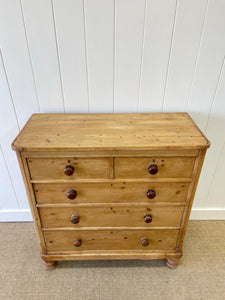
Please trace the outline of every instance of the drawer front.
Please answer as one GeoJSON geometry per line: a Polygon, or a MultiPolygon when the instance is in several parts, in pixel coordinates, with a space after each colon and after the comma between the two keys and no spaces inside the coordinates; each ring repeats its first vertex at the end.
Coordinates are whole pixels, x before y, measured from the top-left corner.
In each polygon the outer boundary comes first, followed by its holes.
{"type": "Polygon", "coordinates": [[[78,231],[75,230],[71,231],[48,231],[44,232],[44,236],[46,241],[47,250],[48,252],[55,251],[72,251],[95,250],[164,250],[175,249],[179,230],[129,230],[120,231],[122,230],[106,231],[95,231],[97,230],[85,231],[82,230],[78,231]],[[145,246],[142,244],[145,238],[145,246]]]}
{"type": "Polygon", "coordinates": [[[115,158],[114,161],[115,178],[158,178],[162,177],[167,178],[190,178],[192,174],[193,167],[195,159],[195,157],[135,157],[131,158],[115,158]]]}
{"type": "Polygon", "coordinates": [[[34,190],[36,197],[37,204],[72,203],[70,204],[78,203],[118,203],[141,202],[151,203],[164,202],[172,203],[181,202],[185,202],[186,200],[189,183],[185,182],[157,183],[140,183],[123,182],[119,183],[67,183],[63,184],[51,183],[38,183],[34,184],[34,190]]]}
{"type": "Polygon", "coordinates": [[[75,227],[73,228],[82,227],[180,227],[184,206],[165,206],[161,207],[139,206],[118,206],[93,207],[44,207],[40,207],[39,210],[42,226],[44,228],[67,227],[75,227]]]}
{"type": "Polygon", "coordinates": [[[105,179],[109,178],[109,158],[31,158],[27,160],[30,172],[31,179],[35,180],[62,179],[70,180],[79,179],[105,179]]]}

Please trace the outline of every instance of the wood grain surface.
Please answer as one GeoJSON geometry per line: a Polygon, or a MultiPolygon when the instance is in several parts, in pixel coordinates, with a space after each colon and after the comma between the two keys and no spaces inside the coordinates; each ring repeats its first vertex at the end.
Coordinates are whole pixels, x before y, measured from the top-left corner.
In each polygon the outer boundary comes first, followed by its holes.
{"type": "Polygon", "coordinates": [[[30,172],[31,179],[64,179],[68,180],[81,179],[104,179],[109,178],[109,158],[40,158],[35,158],[31,159],[28,159],[28,164],[30,172]],[[64,168],[68,165],[73,166],[74,170],[73,175],[67,176],[64,172],[64,168]]]}
{"type": "Polygon", "coordinates": [[[206,149],[209,145],[208,141],[186,113],[169,114],[95,114],[91,115],[77,114],[62,115],[58,114],[43,114],[33,115],[12,145],[17,152],[28,194],[43,259],[47,268],[53,268],[58,260],[63,259],[144,258],[166,258],[169,268],[177,266],[182,255],[182,247],[192,204],[206,149]]]}
{"type": "Polygon", "coordinates": [[[116,231],[56,231],[52,232],[50,231],[44,232],[44,236],[46,241],[47,251],[71,251],[96,250],[157,250],[171,250],[175,248],[178,234],[178,230],[162,230],[140,231],[142,230],[127,231],[125,230],[121,231],[116,231]],[[74,247],[74,240],[78,238],[82,239],[82,243],[80,247],[74,247]],[[142,246],[141,241],[142,238],[147,238],[149,241],[149,245],[145,247],[142,246]]]}
{"type": "Polygon", "coordinates": [[[147,113],[143,114],[34,114],[12,144],[13,150],[42,151],[83,150],[87,151],[94,150],[147,150],[190,149],[209,148],[209,142],[198,129],[187,113],[158,113],[150,114],[147,113]]]}
{"type": "Polygon", "coordinates": [[[136,157],[130,158],[115,158],[114,160],[115,178],[157,178],[161,177],[170,178],[190,178],[192,173],[195,157],[146,157],[142,158],[136,157]],[[148,168],[150,164],[154,164],[158,166],[158,172],[153,175],[149,173],[148,168]]]}
{"type": "Polygon", "coordinates": [[[133,182],[116,182],[112,181],[108,183],[78,182],[58,184],[60,183],[37,183],[33,184],[36,200],[38,204],[58,204],[69,203],[71,204],[82,203],[139,203],[143,202],[148,204],[155,203],[178,203],[180,202],[185,203],[189,184],[190,183],[184,182],[142,182],[137,183],[133,182]],[[70,189],[77,190],[77,197],[73,200],[68,198],[67,194],[70,189]],[[149,199],[146,194],[148,189],[152,189],[155,190],[156,195],[154,199],[149,199]]]}
{"type": "Polygon", "coordinates": [[[162,206],[164,207],[156,206],[153,207],[149,206],[129,206],[103,205],[100,207],[93,206],[91,207],[81,207],[83,206],[75,207],[39,207],[39,211],[42,227],[46,228],[71,227],[75,228],[80,227],[118,227],[122,226],[133,227],[180,227],[182,215],[183,214],[184,206],[162,206]],[[80,217],[79,223],[75,224],[71,222],[71,215],[77,215],[80,217]],[[144,218],[146,214],[152,215],[152,223],[145,223],[144,218]]]}

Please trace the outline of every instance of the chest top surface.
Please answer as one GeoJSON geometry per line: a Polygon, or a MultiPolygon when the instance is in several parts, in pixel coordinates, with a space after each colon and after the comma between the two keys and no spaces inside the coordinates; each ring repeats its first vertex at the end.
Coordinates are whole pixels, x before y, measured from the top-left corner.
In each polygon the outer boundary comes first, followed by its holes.
{"type": "Polygon", "coordinates": [[[164,150],[187,149],[205,149],[209,147],[210,143],[198,128],[187,113],[139,113],[134,114],[33,114],[12,144],[12,148],[17,151],[63,151],[92,150],[164,150]]]}

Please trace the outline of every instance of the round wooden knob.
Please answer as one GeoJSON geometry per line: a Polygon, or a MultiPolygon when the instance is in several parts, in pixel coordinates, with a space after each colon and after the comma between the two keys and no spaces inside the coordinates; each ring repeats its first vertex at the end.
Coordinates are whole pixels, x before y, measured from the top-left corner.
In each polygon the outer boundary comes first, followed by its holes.
{"type": "Polygon", "coordinates": [[[71,218],[71,223],[75,224],[79,223],[80,219],[81,218],[77,215],[72,215],[71,218]]]}
{"type": "Polygon", "coordinates": [[[156,197],[156,194],[154,190],[152,189],[148,189],[146,193],[147,197],[150,199],[152,199],[156,197]]]}
{"type": "Polygon", "coordinates": [[[83,241],[79,238],[76,238],[74,241],[74,246],[79,247],[81,246],[82,242],[83,241]]]}
{"type": "Polygon", "coordinates": [[[158,172],[158,166],[155,164],[150,164],[148,168],[149,173],[153,175],[157,174],[158,172]]]}
{"type": "Polygon", "coordinates": [[[146,238],[142,238],[141,241],[142,246],[148,246],[149,244],[149,240],[146,238]]]}
{"type": "Polygon", "coordinates": [[[144,222],[147,223],[151,223],[152,221],[152,215],[148,214],[147,213],[144,217],[144,222]]]}
{"type": "Polygon", "coordinates": [[[72,189],[67,192],[67,197],[72,200],[76,198],[77,194],[77,191],[72,189]]]}
{"type": "Polygon", "coordinates": [[[66,165],[68,166],[65,166],[64,170],[64,174],[68,176],[71,176],[74,172],[74,167],[70,165],[66,165]]]}

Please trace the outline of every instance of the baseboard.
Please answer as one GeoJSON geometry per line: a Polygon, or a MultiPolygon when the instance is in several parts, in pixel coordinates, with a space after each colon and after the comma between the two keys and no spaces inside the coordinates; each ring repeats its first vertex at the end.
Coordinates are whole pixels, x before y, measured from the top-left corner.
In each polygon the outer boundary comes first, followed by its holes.
{"type": "MultiPolygon", "coordinates": [[[[225,208],[193,208],[191,213],[190,220],[225,220],[225,208]]],[[[28,222],[32,221],[32,218],[30,210],[26,209],[28,210],[1,210],[0,213],[0,222],[28,222]]]]}
{"type": "Polygon", "coordinates": [[[190,219],[191,220],[225,220],[225,208],[193,208],[191,212],[190,219]]]}
{"type": "Polygon", "coordinates": [[[32,221],[32,217],[31,213],[29,209],[25,210],[0,210],[0,222],[28,222],[32,221]]]}

